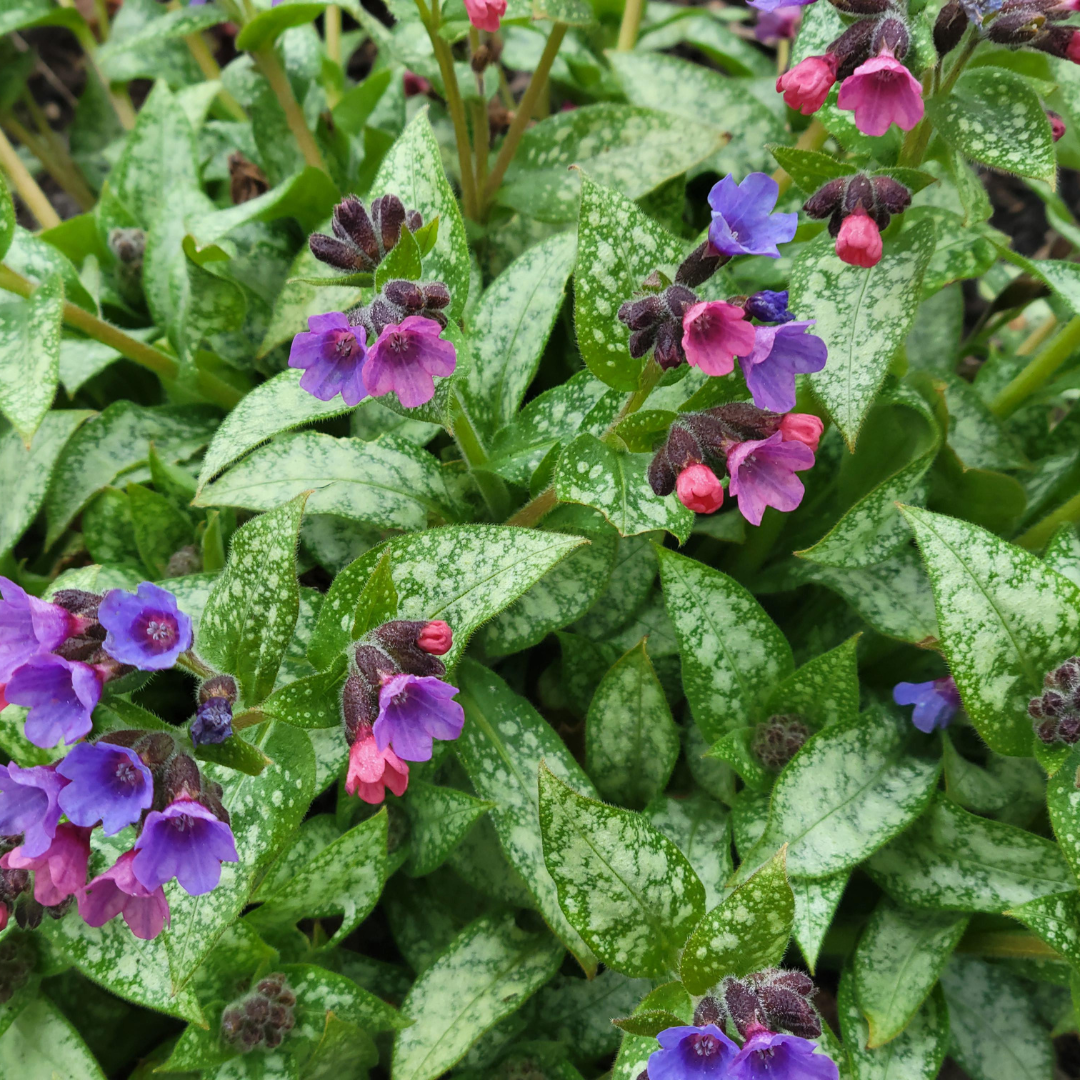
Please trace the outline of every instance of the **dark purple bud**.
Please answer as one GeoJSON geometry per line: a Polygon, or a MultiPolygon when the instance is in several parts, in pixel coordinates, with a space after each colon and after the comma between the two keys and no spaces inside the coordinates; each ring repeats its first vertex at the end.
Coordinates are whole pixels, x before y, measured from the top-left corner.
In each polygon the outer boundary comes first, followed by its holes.
{"type": "Polygon", "coordinates": [[[424,295],[419,285],[415,282],[399,279],[395,279],[385,283],[382,290],[383,296],[391,303],[399,307],[407,314],[417,314],[424,306],[424,295]]]}
{"type": "Polygon", "coordinates": [[[370,731],[378,717],[378,684],[371,684],[361,675],[353,674],[346,679],[342,693],[342,714],[347,743],[351,746],[362,732],[370,731]]]}
{"type": "Polygon", "coordinates": [[[721,987],[724,1003],[728,1013],[740,1034],[745,1037],[752,1025],[761,1023],[758,1008],[757,996],[745,983],[729,976],[723,980],[721,987]]]}
{"type": "Polygon", "coordinates": [[[197,764],[193,758],[186,754],[176,754],[165,765],[159,790],[155,792],[155,809],[158,802],[167,805],[179,799],[199,800],[202,792],[202,778],[197,764]]]}
{"type": "Polygon", "coordinates": [[[960,0],[950,0],[942,8],[935,22],[933,33],[934,44],[939,57],[943,57],[958,45],[968,26],[969,20],[965,9],[960,0]]]}
{"type": "Polygon", "coordinates": [[[693,1019],[693,1026],[700,1027],[710,1024],[722,1027],[725,1017],[724,1009],[720,1002],[717,998],[707,995],[699,1003],[695,1011],[693,1019]]]}
{"type": "Polygon", "coordinates": [[[673,319],[678,321],[680,339],[682,334],[681,322],[686,310],[700,302],[700,298],[688,287],[676,284],[667,288],[661,297],[665,306],[673,319]]]}
{"type": "Polygon", "coordinates": [[[870,179],[864,174],[855,174],[848,179],[842,202],[842,208],[846,214],[852,213],[861,205],[863,209],[869,211],[874,208],[874,189],[870,179]]]}
{"type": "Polygon", "coordinates": [[[747,315],[762,322],[777,323],[792,321],[794,317],[788,309],[789,294],[787,290],[779,291],[764,290],[749,296],[743,305],[747,315]]]}
{"type": "Polygon", "coordinates": [[[381,255],[374,226],[370,217],[361,200],[350,195],[334,208],[332,220],[332,228],[336,236],[343,240],[351,241],[356,248],[363,265],[357,268],[372,269],[381,261],[381,255]]]}
{"type": "Polygon", "coordinates": [[[906,54],[910,45],[910,35],[904,23],[899,19],[892,17],[886,17],[879,22],[871,39],[871,53],[876,55],[886,48],[890,50],[898,60],[902,60],[906,54]]]}
{"type": "Polygon", "coordinates": [[[283,1039],[283,1033],[275,1026],[268,1024],[263,1028],[263,1042],[267,1048],[272,1049],[280,1045],[283,1039]]]}
{"type": "Polygon", "coordinates": [[[414,210],[409,210],[406,215],[406,226],[410,232],[414,233],[422,227],[423,221],[420,211],[414,210]]]}
{"type": "Polygon", "coordinates": [[[1002,13],[990,23],[986,33],[987,38],[997,44],[1012,46],[1019,46],[1029,43],[1040,31],[1047,19],[1041,13],[1029,10],[1019,10],[1009,13],[1002,13]]]}
{"type": "Polygon", "coordinates": [[[1080,31],[1068,26],[1044,26],[1042,30],[1026,44],[1031,47],[1062,59],[1068,59],[1075,63],[1080,61],[1080,31]]]}
{"type": "Polygon", "coordinates": [[[672,468],[667,459],[666,448],[662,446],[654,456],[650,464],[647,475],[650,486],[656,495],[663,497],[669,495],[675,490],[677,479],[677,474],[672,468]]]}
{"type": "Polygon", "coordinates": [[[259,995],[255,995],[246,1000],[244,1006],[244,1013],[250,1019],[257,1022],[264,1022],[268,1019],[270,1012],[270,1006],[268,1001],[265,996],[259,995]]]}
{"type": "Polygon", "coordinates": [[[881,14],[893,7],[891,0],[829,0],[837,10],[847,14],[868,16],[881,14]]]}
{"type": "Polygon", "coordinates": [[[431,310],[440,310],[447,307],[451,301],[451,295],[446,285],[441,282],[432,282],[421,285],[424,307],[431,310]]]}
{"type": "Polygon", "coordinates": [[[682,346],[682,329],[681,322],[666,320],[657,327],[654,349],[654,357],[659,365],[664,370],[669,370],[679,366],[685,359],[685,353],[682,346]]]}
{"type": "Polygon", "coordinates": [[[665,447],[665,451],[668,461],[677,474],[692,465],[701,463],[706,459],[699,441],[688,427],[676,421],[671,427],[665,447]]]}
{"type": "Polygon", "coordinates": [[[343,241],[323,234],[316,233],[309,236],[309,247],[313,255],[321,262],[347,272],[368,270],[372,268],[365,258],[358,257],[357,249],[343,241]]]}
{"type": "Polygon", "coordinates": [[[630,356],[635,359],[642,358],[653,346],[656,339],[658,327],[654,325],[632,333],[629,338],[628,349],[630,356]]]}
{"type": "Polygon", "coordinates": [[[706,240],[693,251],[676,270],[675,283],[692,288],[699,286],[712,277],[718,268],[729,260],[730,256],[723,256],[713,248],[710,242],[706,240]]]}
{"type": "Polygon", "coordinates": [[[1045,743],[1061,742],[1070,745],[1080,741],[1080,658],[1074,656],[1046,674],[1042,694],[1029,700],[1028,709],[1036,736],[1045,743]]]}
{"type": "Polygon", "coordinates": [[[864,19],[853,24],[828,47],[827,54],[834,56],[837,62],[836,77],[840,81],[852,74],[857,67],[870,57],[872,40],[877,24],[876,20],[864,19]]]}
{"type": "Polygon", "coordinates": [[[70,613],[88,619],[96,619],[103,596],[82,590],[72,589],[63,589],[56,592],[51,599],[52,603],[66,610],[70,613]]]}
{"type": "Polygon", "coordinates": [[[807,215],[814,219],[822,219],[830,216],[840,206],[846,184],[846,177],[839,177],[828,182],[820,188],[805,202],[803,208],[807,215]]]}
{"type": "Polygon", "coordinates": [[[911,193],[903,184],[886,175],[880,175],[872,178],[872,184],[876,205],[890,215],[902,213],[911,205],[911,193]]]}
{"type": "Polygon", "coordinates": [[[218,675],[205,680],[199,688],[199,700],[202,704],[216,698],[224,699],[231,704],[236,702],[238,694],[238,688],[235,679],[230,675],[218,675]]]}
{"type": "Polygon", "coordinates": [[[778,773],[794,756],[806,741],[810,734],[809,729],[801,717],[790,715],[777,715],[758,725],[755,731],[752,746],[753,751],[764,767],[778,773]]]}
{"type": "Polygon", "coordinates": [[[200,703],[197,708],[196,717],[190,727],[190,735],[194,745],[216,745],[224,742],[233,734],[232,723],[233,714],[231,702],[223,697],[216,697],[200,703]]]}
{"type": "Polygon", "coordinates": [[[804,995],[779,985],[774,984],[761,987],[758,993],[759,1001],[768,1028],[773,1031],[782,1030],[803,1038],[815,1038],[821,1035],[821,1022],[814,1008],[804,995]]]}
{"type": "Polygon", "coordinates": [[[376,235],[380,243],[383,256],[395,247],[401,235],[401,229],[405,222],[406,216],[405,207],[396,195],[388,194],[375,199],[371,205],[371,217],[376,235]]]}
{"type": "Polygon", "coordinates": [[[626,301],[619,308],[617,316],[632,331],[642,330],[650,328],[664,316],[664,306],[659,296],[654,294],[635,301],[626,301]]]}

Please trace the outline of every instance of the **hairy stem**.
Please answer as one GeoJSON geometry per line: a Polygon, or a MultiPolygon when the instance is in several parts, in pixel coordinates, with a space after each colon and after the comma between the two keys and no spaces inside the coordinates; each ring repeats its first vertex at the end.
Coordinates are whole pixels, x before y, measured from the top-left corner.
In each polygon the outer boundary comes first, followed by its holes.
{"type": "Polygon", "coordinates": [[[251,53],[256,65],[268,82],[284,111],[287,123],[307,164],[326,172],[326,167],[318,146],[294,94],[287,75],[276,54],[272,45],[267,45],[251,53]]]}
{"type": "Polygon", "coordinates": [[[527,503],[506,521],[507,525],[526,527],[534,526],[555,507],[558,501],[553,486],[547,489],[527,503]]]}
{"type": "Polygon", "coordinates": [[[14,188],[42,228],[53,228],[61,223],[61,219],[1,129],[0,131],[0,166],[14,188]]]}
{"type": "MultiPolygon", "coordinates": [[[[184,42],[203,75],[209,81],[220,81],[222,72],[202,33],[194,33],[184,37],[184,42]]],[[[229,114],[239,121],[247,121],[247,114],[237,100],[223,87],[219,87],[216,96],[229,114]]]]}
{"type": "Polygon", "coordinates": [[[1033,393],[1042,387],[1066,361],[1080,345],[1080,316],[1074,316],[997,395],[990,404],[991,411],[1001,417],[1010,415],[1033,393]]]}
{"type": "Polygon", "coordinates": [[[438,9],[436,7],[425,23],[440,70],[444,84],[447,106],[453,126],[461,176],[462,199],[465,215],[474,220],[478,219],[478,197],[470,151],[470,142],[464,105],[457,80],[449,44],[438,33],[438,9]]]}
{"type": "Polygon", "coordinates": [[[453,436],[494,521],[504,520],[510,506],[509,492],[503,479],[489,469],[489,458],[474,424],[460,396],[455,392],[452,403],[452,418],[453,436]]]}
{"type": "Polygon", "coordinates": [[[49,175],[79,206],[83,212],[92,210],[97,200],[65,152],[61,153],[63,148],[43,135],[36,135],[25,128],[15,116],[7,114],[0,118],[0,126],[20,141],[38,160],[49,175]]]}
{"type": "Polygon", "coordinates": [[[644,8],[644,0],[625,0],[625,4],[617,42],[617,51],[631,51],[636,43],[644,8]]]}
{"type": "Polygon", "coordinates": [[[1016,544],[1032,551],[1040,551],[1062,524],[1074,524],[1080,520],[1080,492],[1071,498],[1054,511],[1039,521],[1015,540],[1016,544]]]}

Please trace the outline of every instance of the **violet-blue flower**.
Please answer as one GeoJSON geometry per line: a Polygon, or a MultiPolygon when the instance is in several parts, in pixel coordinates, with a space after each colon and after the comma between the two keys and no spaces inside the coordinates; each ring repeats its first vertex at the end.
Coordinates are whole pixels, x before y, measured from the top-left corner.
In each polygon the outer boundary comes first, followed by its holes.
{"type": "Polygon", "coordinates": [[[779,195],[778,183],[765,173],[750,173],[740,185],[730,174],[716,184],[709,193],[708,199],[712,212],[712,222],[709,228],[709,242],[719,253],[731,256],[747,254],[779,257],[778,244],[792,241],[797,228],[798,213],[772,213],[779,195]]]}
{"type": "Polygon", "coordinates": [[[13,762],[6,766],[0,766],[0,835],[23,835],[22,848],[23,854],[29,857],[38,857],[48,850],[55,835],[61,812],[57,797],[66,782],[52,767],[42,766],[23,768],[13,762]]]}
{"type": "Polygon", "coordinates": [[[147,889],[154,890],[174,877],[190,895],[201,895],[212,891],[220,881],[221,863],[238,861],[234,838],[229,825],[217,818],[210,809],[191,799],[177,799],[162,811],[151,811],[147,816],[135,845],[136,854],[132,864],[134,874],[139,883],[147,889]]]}
{"type": "Polygon", "coordinates": [[[373,726],[377,749],[381,752],[391,745],[398,757],[408,761],[426,761],[432,757],[433,739],[454,740],[460,735],[464,722],[464,713],[461,705],[451,699],[459,692],[456,688],[435,677],[396,674],[385,681],[379,690],[379,714],[373,726]]]}
{"type": "Polygon", "coordinates": [[[766,12],[773,12],[779,8],[793,5],[802,6],[807,6],[815,1],[813,0],[748,0],[748,4],[759,11],[766,12]]]}
{"type": "Polygon", "coordinates": [[[839,1080],[838,1066],[826,1054],[814,1052],[819,1048],[811,1041],[794,1035],[773,1033],[762,1028],[749,1036],[725,1075],[725,1080],[839,1080]]]}
{"type": "Polygon", "coordinates": [[[300,381],[300,387],[322,401],[329,401],[340,393],[346,405],[354,406],[368,394],[362,375],[368,352],[366,345],[366,330],[361,326],[351,326],[343,312],[308,317],[309,331],[298,334],[293,339],[288,363],[290,367],[306,369],[300,381]]]}
{"type": "Polygon", "coordinates": [[[76,744],[57,767],[57,772],[69,782],[59,795],[59,805],[70,821],[81,826],[94,826],[100,819],[105,835],[113,835],[139,819],[143,810],[149,809],[153,800],[153,778],[149,769],[131,748],[100,742],[76,744]]]}
{"type": "Polygon", "coordinates": [[[33,657],[17,669],[5,689],[5,696],[9,702],[30,708],[23,728],[26,738],[36,746],[49,749],[61,742],[70,744],[86,735],[92,727],[91,715],[100,698],[102,683],[98,673],[86,663],[69,661],[53,654],[42,654],[33,657]]]}
{"type": "Polygon", "coordinates": [[[198,705],[196,716],[190,727],[190,735],[194,745],[220,744],[232,735],[232,704],[224,697],[212,697],[198,705]]]}
{"type": "Polygon", "coordinates": [[[912,721],[916,728],[925,733],[946,727],[960,707],[961,700],[954,680],[950,675],[926,682],[916,683],[900,682],[894,687],[893,696],[895,702],[900,705],[914,705],[912,721]]]}
{"type": "Polygon", "coordinates": [[[754,318],[762,322],[773,323],[789,322],[795,318],[788,309],[789,295],[789,290],[774,291],[770,290],[762,290],[748,297],[744,306],[748,317],[754,318]]]}
{"type": "Polygon", "coordinates": [[[0,577],[0,594],[4,598],[0,602],[0,685],[7,683],[14,671],[33,656],[49,652],[59,646],[74,629],[74,617],[62,608],[29,595],[17,584],[4,577],[0,577]]]}
{"type": "Polygon", "coordinates": [[[806,333],[807,328],[814,325],[814,320],[790,322],[777,326],[759,326],[755,328],[754,348],[748,355],[739,357],[739,363],[755,405],[759,408],[782,413],[791,411],[796,405],[795,375],[820,371],[825,366],[828,352],[825,342],[815,335],[806,333]]]}
{"type": "Polygon", "coordinates": [[[173,666],[181,652],[190,648],[192,641],[191,619],[178,609],[176,597],[172,593],[149,582],[141,582],[135,595],[118,589],[110,590],[100,604],[98,617],[107,634],[104,644],[105,652],[119,662],[146,671],[164,670],[173,666]]]}
{"type": "Polygon", "coordinates": [[[648,1080],[724,1080],[729,1075],[728,1068],[738,1053],[739,1047],[715,1024],[708,1024],[701,1026],[683,1026],[668,1028],[656,1035],[662,1049],[651,1054],[648,1063],[648,1080]]]}

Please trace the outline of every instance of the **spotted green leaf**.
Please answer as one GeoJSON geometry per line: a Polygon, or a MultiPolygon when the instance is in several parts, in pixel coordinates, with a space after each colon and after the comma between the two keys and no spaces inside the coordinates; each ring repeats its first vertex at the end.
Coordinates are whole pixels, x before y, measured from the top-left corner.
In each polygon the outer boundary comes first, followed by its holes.
{"type": "Polygon", "coordinates": [[[825,936],[830,927],[850,877],[850,871],[843,871],[831,877],[815,880],[800,878],[788,880],[795,899],[795,911],[792,932],[810,971],[814,973],[825,936]]]}
{"type": "Polygon", "coordinates": [[[724,885],[733,870],[729,814],[722,805],[700,790],[686,797],[660,796],[652,801],[644,812],[650,823],[673,842],[687,858],[705,888],[707,909],[714,907],[722,899],[724,885]]]}
{"type": "Polygon", "coordinates": [[[296,547],[307,491],[288,503],[249,522],[233,536],[228,562],[213,588],[203,613],[196,648],[207,662],[238,677],[247,705],[257,704],[272,691],[282,659],[293,633],[299,612],[299,587],[296,577],[296,547]]]}
{"type": "Polygon", "coordinates": [[[458,668],[459,701],[465,710],[465,727],[454,748],[478,796],[495,804],[489,813],[505,855],[520,876],[548,925],[590,974],[596,971],[597,959],[562,910],[554,881],[545,863],[540,823],[537,778],[541,763],[583,795],[594,796],[595,789],[562,740],[526,699],[516,694],[493,672],[468,659],[458,668]]]}
{"type": "Polygon", "coordinates": [[[13,202],[4,177],[0,177],[0,259],[5,256],[15,236],[16,224],[16,217],[13,202]]]}
{"type": "Polygon", "coordinates": [[[579,348],[586,365],[596,378],[618,390],[636,390],[645,358],[633,359],[628,352],[629,330],[616,316],[621,304],[636,297],[646,276],[659,269],[672,277],[685,252],[685,245],[638,209],[626,195],[603,186],[589,175],[583,176],[579,224],[577,262],[574,274],[574,316],[579,348]]]}
{"type": "Polygon", "coordinates": [[[769,698],[762,715],[792,714],[802,717],[816,729],[841,721],[853,719],[858,714],[860,695],[858,675],[857,651],[860,635],[854,635],[843,643],[802,665],[776,686],[769,698]]]}
{"type": "Polygon", "coordinates": [[[1059,954],[1069,960],[1074,967],[1080,967],[1080,896],[1075,889],[1057,894],[1038,898],[1005,912],[1024,924],[1059,954]]]}
{"type": "Polygon", "coordinates": [[[726,975],[741,976],[777,965],[782,958],[790,938],[794,916],[794,899],[785,871],[786,849],[782,849],[705,916],[694,930],[686,944],[681,960],[680,972],[683,984],[693,994],[702,994],[726,975]]]}
{"type": "Polygon", "coordinates": [[[940,761],[916,756],[907,750],[910,722],[876,710],[832,725],[812,737],[781,774],[774,789],[766,829],[742,865],[749,871],[784,844],[788,844],[787,867],[792,877],[825,878],[852,867],[911,824],[927,806],[937,782],[940,761]]]}
{"type": "Polygon", "coordinates": [[[540,816],[545,863],[556,884],[563,912],[601,960],[611,968],[633,977],[659,977],[675,968],[678,953],[690,931],[704,913],[705,890],[683,853],[640,815],[578,795],[542,765],[540,772],[540,816]]]}
{"type": "MultiPolygon", "coordinates": [[[[694,1006],[690,996],[680,983],[672,982],[661,985],[649,993],[634,1011],[634,1015],[639,1016],[662,1012],[675,1014],[685,1024],[690,1024],[693,1018],[694,1006]]],[[[612,1073],[613,1080],[636,1080],[647,1067],[649,1056],[657,1051],[658,1045],[655,1037],[634,1035],[627,1033],[623,1038],[612,1073]]]]}
{"type": "Polygon", "coordinates": [[[817,319],[813,332],[825,341],[829,351],[826,368],[810,377],[811,384],[852,449],[895,352],[903,343],[912,324],[921,296],[923,276],[934,249],[935,234],[932,222],[922,220],[907,229],[888,245],[880,262],[868,270],[843,263],[833,252],[834,239],[823,233],[797,256],[790,281],[791,308],[799,318],[817,319]]]}
{"type": "Polygon", "coordinates": [[[588,637],[601,640],[625,624],[646,601],[658,571],[658,561],[652,541],[659,538],[646,534],[633,537],[621,537],[618,543],[614,566],[605,590],[583,617],[575,624],[574,629],[588,637]]]}
{"type": "Polygon", "coordinates": [[[730,766],[748,788],[755,791],[768,792],[771,788],[775,778],[774,774],[763,766],[753,748],[753,744],[756,732],[756,726],[745,726],[732,729],[715,742],[709,749],[706,756],[710,759],[723,762],[730,766]]]}
{"type": "Polygon", "coordinates": [[[781,632],[747,590],[731,578],[696,561],[666,549],[658,549],[664,601],[678,639],[682,665],[682,681],[695,720],[708,740],[714,741],[733,727],[743,726],[762,718],[761,710],[773,687],[794,670],[791,649],[781,632]]]}
{"type": "Polygon", "coordinates": [[[528,933],[515,926],[512,915],[482,917],[465,928],[451,943],[448,949],[416,980],[402,1004],[402,1012],[417,1021],[396,1035],[393,1057],[393,1080],[433,1080],[461,1060],[478,1038],[519,1007],[556,972],[563,957],[563,948],[549,932],[528,933]]]}
{"type": "Polygon", "coordinates": [[[285,0],[285,2],[260,11],[246,23],[241,32],[237,37],[237,47],[246,50],[255,50],[273,43],[285,30],[311,22],[322,13],[326,6],[326,0],[285,0]]]}
{"type": "Polygon", "coordinates": [[[1044,674],[1074,653],[1080,634],[1080,589],[1031,554],[974,525],[917,508],[904,507],[904,513],[914,531],[933,586],[942,647],[969,717],[991,748],[1004,755],[1029,756],[1031,745],[1031,723],[1025,709],[1031,696],[1041,691],[1044,674]]]}
{"type": "Polygon", "coordinates": [[[1074,524],[1069,523],[1061,526],[1048,543],[1043,557],[1046,564],[1065,577],[1080,587],[1080,537],[1074,524]]]}
{"type": "Polygon", "coordinates": [[[4,304],[0,318],[0,408],[27,446],[53,403],[59,379],[59,355],[64,296],[63,284],[59,276],[52,276],[39,285],[26,300],[11,299],[4,304]]]}
{"type": "Polygon", "coordinates": [[[105,1074],[78,1032],[49,999],[43,996],[31,1002],[18,1016],[0,1039],[0,1074],[27,1080],[104,1080],[105,1074]]]}
{"type": "Polygon", "coordinates": [[[878,904],[852,959],[852,983],[857,1002],[869,1025],[868,1049],[878,1048],[896,1038],[911,1022],[931,991],[967,925],[968,916],[944,912],[916,911],[899,907],[886,898],[878,904]]]}
{"type": "Polygon", "coordinates": [[[1049,779],[1046,796],[1051,823],[1063,854],[1075,878],[1080,879],[1080,834],[1077,830],[1077,815],[1080,810],[1080,790],[1076,786],[1076,779],[1080,772],[1080,749],[1074,748],[1049,779]]]}
{"type": "Polygon", "coordinates": [[[866,869],[894,900],[907,906],[940,910],[1000,912],[1073,886],[1069,868],[1058,845],[1024,830],[969,813],[940,796],[914,828],[871,856],[866,869]]]}
{"type": "Polygon", "coordinates": [[[429,784],[413,779],[409,786],[409,796],[404,805],[411,825],[409,834],[410,852],[407,872],[412,876],[425,876],[438,868],[479,818],[495,807],[495,803],[477,798],[457,789],[429,784]]]}

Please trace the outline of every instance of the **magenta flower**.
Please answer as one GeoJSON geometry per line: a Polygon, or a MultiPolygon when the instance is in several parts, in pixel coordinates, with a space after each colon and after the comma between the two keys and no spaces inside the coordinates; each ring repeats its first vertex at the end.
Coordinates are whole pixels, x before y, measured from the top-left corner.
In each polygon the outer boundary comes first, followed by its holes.
{"type": "Polygon", "coordinates": [[[89,841],[91,829],[65,823],[58,826],[50,846],[38,856],[27,856],[24,847],[17,847],[0,858],[0,868],[34,871],[34,898],[44,906],[55,906],[85,885],[90,848],[89,841]]]}
{"type": "Polygon", "coordinates": [[[146,671],[164,670],[173,666],[180,654],[192,646],[192,630],[190,618],[178,609],[176,598],[172,593],[149,582],[141,582],[135,595],[116,589],[107,592],[99,607],[99,620],[108,633],[103,646],[107,654],[121,663],[146,671]]]}
{"type": "Polygon", "coordinates": [[[136,853],[132,865],[135,877],[146,889],[155,890],[174,877],[190,895],[200,895],[213,891],[220,879],[220,863],[239,861],[231,828],[200,803],[191,799],[177,799],[162,811],[151,811],[146,818],[134,849],[136,853]]]}
{"type": "Polygon", "coordinates": [[[664,1029],[656,1037],[662,1048],[650,1055],[647,1069],[649,1080],[727,1080],[729,1066],[739,1052],[738,1046],[715,1024],[707,1024],[700,1027],[688,1025],[664,1029]]]}
{"type": "Polygon", "coordinates": [[[440,337],[441,327],[436,321],[421,316],[407,316],[400,325],[386,325],[369,351],[364,376],[365,385],[374,397],[396,392],[402,407],[411,408],[427,403],[434,395],[434,376],[450,376],[456,368],[456,351],[452,343],[440,337]]]}
{"type": "Polygon", "coordinates": [[[77,893],[78,913],[89,926],[100,927],[120,913],[134,935],[142,940],[150,940],[156,937],[170,920],[169,906],[162,887],[147,889],[136,879],[132,865],[136,853],[132,850],[121,855],[113,866],[96,877],[77,893]]]}
{"type": "Polygon", "coordinates": [[[863,134],[874,136],[883,135],[894,121],[904,131],[912,130],[924,116],[921,84],[902,63],[898,61],[886,45],[880,53],[865,62],[842,82],[837,102],[838,109],[853,111],[856,125],[863,134]]]}
{"type": "MultiPolygon", "coordinates": [[[[793,5],[793,0],[747,0],[750,6],[762,12],[774,12],[779,9],[793,5]]],[[[806,6],[815,0],[794,0],[795,6],[806,6]]]]}
{"type": "Polygon", "coordinates": [[[726,1080],[839,1080],[838,1066],[824,1053],[816,1053],[817,1045],[804,1038],[786,1034],[776,1034],[763,1029],[750,1035],[730,1065],[726,1080]]]}
{"type": "Polygon", "coordinates": [[[805,331],[815,324],[814,320],[755,327],[754,347],[748,355],[740,356],[739,363],[755,405],[759,408],[782,413],[794,408],[796,399],[795,386],[795,374],[817,372],[826,365],[827,347],[822,339],[805,331]]]}
{"type": "Polygon", "coordinates": [[[844,218],[836,238],[835,249],[837,256],[846,263],[864,268],[869,268],[877,264],[882,257],[883,247],[880,231],[876,222],[866,212],[860,204],[853,213],[844,218]]]}
{"type": "Polygon", "coordinates": [[[29,595],[17,584],[4,577],[0,577],[0,594],[4,598],[0,602],[0,684],[5,684],[18,667],[35,655],[50,652],[61,644],[76,628],[76,618],[62,608],[29,595]]]}
{"type": "Polygon", "coordinates": [[[371,730],[367,729],[350,747],[346,780],[346,793],[357,796],[369,804],[383,803],[387,787],[397,796],[404,794],[408,784],[409,768],[388,745],[380,751],[371,730]]]}
{"type": "Polygon", "coordinates": [[[320,400],[328,401],[340,393],[346,405],[353,406],[369,394],[362,377],[368,352],[366,345],[366,330],[361,326],[351,326],[345,315],[339,312],[308,317],[309,332],[297,333],[292,342],[288,364],[292,368],[306,369],[299,386],[320,400]]]}
{"type": "Polygon", "coordinates": [[[676,492],[678,500],[687,508],[696,513],[712,514],[721,508],[724,497],[724,487],[711,468],[704,464],[692,464],[679,473],[676,483],[676,492]]]}
{"type": "Polygon", "coordinates": [[[128,825],[138,821],[143,810],[149,809],[153,800],[153,778],[149,769],[132,749],[101,741],[94,743],[78,743],[57,766],[57,773],[69,781],[58,797],[59,805],[70,821],[81,826],[92,826],[101,821],[105,835],[113,835],[128,825]]]}
{"type": "Polygon", "coordinates": [[[788,3],[787,5],[775,8],[769,11],[763,11],[755,24],[754,33],[757,40],[767,44],[774,44],[780,40],[789,40],[794,38],[802,16],[802,5],[788,3]]]}
{"type": "Polygon", "coordinates": [[[727,456],[727,466],[730,477],[729,492],[737,497],[740,512],[754,526],[760,525],[765,508],[771,506],[783,512],[794,510],[801,502],[804,492],[803,485],[793,473],[811,468],[814,463],[814,453],[800,441],[784,441],[782,434],[778,431],[765,439],[744,441],[732,447],[727,456]]]}
{"type": "Polygon", "coordinates": [[[459,691],[436,677],[395,674],[383,682],[379,692],[379,713],[374,725],[374,735],[377,748],[381,752],[391,745],[398,757],[410,761],[427,761],[432,757],[433,739],[454,740],[460,735],[464,721],[463,707],[452,699],[459,691]]]}
{"type": "Polygon", "coordinates": [[[783,417],[780,424],[779,430],[784,441],[796,441],[804,443],[810,450],[816,452],[824,429],[824,425],[821,419],[815,415],[790,412],[783,417]]]}
{"type": "Polygon", "coordinates": [[[102,682],[98,673],[86,663],[69,661],[53,654],[44,654],[33,657],[16,670],[5,690],[7,701],[30,708],[23,730],[26,738],[36,746],[49,749],[62,741],[69,744],[86,735],[92,727],[91,715],[100,698],[102,682]]]}
{"type": "Polygon", "coordinates": [[[715,250],[729,256],[745,254],[779,256],[777,244],[792,241],[797,228],[798,213],[772,213],[779,195],[778,183],[767,174],[757,172],[749,174],[740,186],[730,174],[711,188],[708,198],[712,213],[712,221],[709,230],[709,240],[715,250]]]}
{"type": "Polygon", "coordinates": [[[445,655],[453,646],[453,632],[449,624],[442,620],[433,620],[427,622],[420,631],[416,640],[416,644],[420,649],[429,654],[439,656],[445,655]]]}
{"type": "Polygon", "coordinates": [[[947,727],[962,704],[954,679],[949,675],[930,681],[916,684],[905,682],[898,683],[894,688],[893,695],[894,701],[900,705],[915,705],[911,720],[916,728],[925,733],[947,727]]]}
{"type": "Polygon", "coordinates": [[[13,762],[6,766],[0,766],[0,835],[23,835],[22,850],[25,856],[36,857],[48,849],[55,834],[61,813],[58,796],[66,781],[58,775],[53,767],[43,766],[23,768],[13,762]]]}
{"type": "Polygon", "coordinates": [[[744,308],[718,301],[696,303],[684,313],[682,344],[688,363],[711,376],[722,376],[732,373],[735,355],[752,350],[755,339],[755,328],[748,322],[744,308]]]}
{"type": "Polygon", "coordinates": [[[470,23],[476,28],[493,33],[499,29],[501,18],[505,15],[507,8],[507,0],[465,0],[465,5],[470,23]]]}

